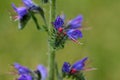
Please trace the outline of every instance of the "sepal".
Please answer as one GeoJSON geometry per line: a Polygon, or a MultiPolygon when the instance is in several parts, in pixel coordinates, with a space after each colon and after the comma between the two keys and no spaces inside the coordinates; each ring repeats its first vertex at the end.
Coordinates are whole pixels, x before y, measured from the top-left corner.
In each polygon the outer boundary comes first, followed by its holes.
{"type": "Polygon", "coordinates": [[[23,30],[30,19],[31,17],[30,13],[26,14],[28,15],[23,16],[23,18],[19,20],[18,21],[18,29],[22,30],[22,28],[23,30]]]}
{"type": "Polygon", "coordinates": [[[49,0],[41,0],[41,2],[45,4],[49,2],[49,0]]]}

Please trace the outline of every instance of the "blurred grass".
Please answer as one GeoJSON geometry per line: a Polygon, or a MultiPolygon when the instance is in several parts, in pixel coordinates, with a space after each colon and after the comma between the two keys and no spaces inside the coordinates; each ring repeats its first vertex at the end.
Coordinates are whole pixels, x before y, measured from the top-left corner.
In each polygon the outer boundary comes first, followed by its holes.
{"type": "MultiPolygon", "coordinates": [[[[119,65],[120,57],[120,49],[119,51],[120,45],[120,36],[119,38],[120,30],[120,0],[69,0],[57,0],[57,13],[62,13],[63,11],[66,15],[67,19],[69,19],[73,18],[81,13],[84,17],[84,25],[93,29],[87,31],[83,31],[84,35],[84,37],[81,41],[86,45],[80,46],[76,44],[71,41],[68,41],[64,49],[57,52],[57,58],[56,58],[59,64],[59,68],[61,68],[62,64],[64,61],[68,61],[72,63],[84,57],[85,56],[89,56],[91,63],[94,67],[98,68],[98,70],[89,72],[86,72],[85,74],[88,80],[119,80],[120,78],[119,73],[120,75],[120,68],[119,70],[120,64],[119,65]]],[[[11,69],[10,65],[15,62],[17,62],[29,67],[29,68],[34,69],[35,69],[38,64],[43,64],[47,66],[47,36],[45,32],[39,32],[34,25],[34,24],[31,19],[25,29],[21,31],[17,29],[17,22],[13,23],[15,22],[10,21],[9,17],[9,13],[10,9],[12,12],[11,3],[15,1],[15,4],[20,5],[22,1],[16,0],[6,0],[2,1],[2,0],[0,2],[0,55],[0,80],[13,80],[14,76],[7,74],[11,69]]],[[[40,0],[36,0],[37,3],[40,0]]],[[[43,6],[47,8],[47,5],[43,6]]],[[[44,11],[48,12],[47,9],[44,11]]]]}

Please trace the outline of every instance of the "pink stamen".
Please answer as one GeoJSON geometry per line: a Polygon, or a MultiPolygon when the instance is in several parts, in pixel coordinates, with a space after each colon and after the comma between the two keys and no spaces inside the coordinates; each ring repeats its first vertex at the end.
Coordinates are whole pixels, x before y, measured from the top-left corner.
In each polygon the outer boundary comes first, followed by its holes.
{"type": "Polygon", "coordinates": [[[75,69],[73,69],[69,72],[72,74],[76,73],[78,71],[75,69]]]}
{"type": "Polygon", "coordinates": [[[95,69],[97,68],[85,68],[82,70],[87,71],[97,70],[95,69]]]}
{"type": "Polygon", "coordinates": [[[63,28],[60,27],[58,30],[60,33],[63,32],[63,28]]]}
{"type": "Polygon", "coordinates": [[[76,40],[73,38],[71,38],[71,40],[78,44],[82,45],[84,43],[81,43],[77,40],[76,40]]]}

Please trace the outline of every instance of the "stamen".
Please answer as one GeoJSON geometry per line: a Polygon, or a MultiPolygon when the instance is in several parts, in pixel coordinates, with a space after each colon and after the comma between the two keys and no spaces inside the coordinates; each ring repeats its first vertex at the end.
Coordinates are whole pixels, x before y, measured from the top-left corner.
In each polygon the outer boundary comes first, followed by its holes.
{"type": "Polygon", "coordinates": [[[82,70],[86,71],[90,71],[97,70],[97,68],[86,68],[82,70]]]}
{"type": "Polygon", "coordinates": [[[71,38],[71,40],[78,44],[83,45],[83,43],[79,42],[81,41],[76,40],[73,38],[71,38]]]}

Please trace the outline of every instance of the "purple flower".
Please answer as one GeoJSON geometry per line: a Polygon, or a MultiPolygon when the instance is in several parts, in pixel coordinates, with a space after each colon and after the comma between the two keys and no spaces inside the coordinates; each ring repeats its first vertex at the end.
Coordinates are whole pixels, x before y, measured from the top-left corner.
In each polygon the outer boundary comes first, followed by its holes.
{"type": "Polygon", "coordinates": [[[66,72],[65,73],[67,72],[68,74],[70,70],[70,66],[71,66],[68,62],[64,62],[62,69],[62,72],[66,72]]]}
{"type": "Polygon", "coordinates": [[[24,74],[22,76],[21,74],[17,80],[32,80],[32,76],[24,74]]]}
{"type": "Polygon", "coordinates": [[[72,65],[70,66],[71,65],[67,62],[64,63],[62,68],[62,72],[69,74],[74,74],[84,69],[86,60],[89,58],[86,57],[84,58],[83,59],[76,62],[72,65]]]}
{"type": "Polygon", "coordinates": [[[34,6],[35,4],[35,2],[34,4],[32,0],[22,0],[26,7],[30,8],[34,6]]]}
{"type": "Polygon", "coordinates": [[[30,74],[31,72],[28,68],[21,65],[17,63],[13,63],[15,64],[13,65],[16,70],[18,71],[19,77],[18,76],[17,80],[32,80],[32,76],[30,74]]]}
{"type": "Polygon", "coordinates": [[[78,71],[83,70],[84,66],[85,68],[85,63],[88,58],[89,57],[87,57],[83,58],[83,59],[76,62],[71,66],[71,72],[73,68],[75,70],[78,71]]]}
{"type": "Polygon", "coordinates": [[[47,76],[47,69],[42,65],[38,65],[37,69],[40,73],[41,79],[39,80],[46,80],[47,76]]]}
{"type": "Polygon", "coordinates": [[[18,27],[19,29],[23,29],[29,20],[31,16],[29,13],[27,8],[25,7],[19,7],[17,8],[13,3],[12,6],[14,10],[18,15],[17,16],[13,16],[13,20],[14,19],[19,21],[18,27]]]}
{"type": "Polygon", "coordinates": [[[67,33],[68,37],[74,41],[75,41],[79,38],[82,38],[83,36],[81,31],[79,30],[73,29],[71,29],[67,31],[67,33]]]}
{"type": "Polygon", "coordinates": [[[31,0],[22,0],[24,4],[28,9],[29,10],[36,13],[37,12],[41,12],[39,13],[43,14],[43,9],[36,4],[31,0]]]}
{"type": "Polygon", "coordinates": [[[23,18],[24,16],[28,14],[28,12],[26,8],[27,7],[18,7],[18,8],[14,5],[16,4],[12,4],[12,6],[16,13],[18,14],[17,19],[18,20],[24,19],[23,18]]]}
{"type": "Polygon", "coordinates": [[[18,80],[35,80],[33,79],[38,80],[46,80],[46,78],[48,74],[47,73],[47,69],[42,65],[38,65],[36,70],[34,71],[32,71],[26,67],[21,65],[17,63],[14,63],[13,65],[15,69],[16,69],[19,76],[17,79],[18,80]]]}
{"type": "Polygon", "coordinates": [[[83,24],[81,24],[83,20],[83,19],[82,15],[80,15],[75,18],[71,20],[66,24],[65,23],[65,16],[63,15],[59,16],[57,16],[57,17],[53,23],[54,26],[57,31],[62,34],[66,34],[68,37],[69,38],[76,42],[77,42],[78,38],[82,38],[83,36],[81,30],[77,28],[81,28],[81,25],[83,24]]]}
{"type": "Polygon", "coordinates": [[[80,28],[82,24],[81,24],[83,20],[83,19],[82,15],[80,15],[75,18],[71,20],[67,23],[67,27],[68,26],[72,29],[80,28]]]}
{"type": "Polygon", "coordinates": [[[18,72],[20,75],[23,74],[29,74],[31,72],[28,68],[21,65],[17,63],[14,63],[14,67],[18,72]]]}
{"type": "MultiPolygon", "coordinates": [[[[34,13],[39,13],[44,21],[46,25],[46,21],[43,9],[32,1],[33,0],[22,0],[22,1],[27,8],[30,13],[32,12],[32,16],[34,16],[33,12],[34,13]]],[[[35,25],[39,25],[38,24],[35,19],[34,20],[37,24],[35,25]]]]}
{"type": "Polygon", "coordinates": [[[53,24],[56,30],[57,28],[57,30],[63,27],[64,23],[64,19],[61,18],[61,16],[58,16],[55,21],[54,23],[53,21],[53,24]]]}

